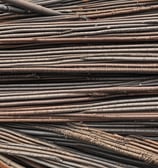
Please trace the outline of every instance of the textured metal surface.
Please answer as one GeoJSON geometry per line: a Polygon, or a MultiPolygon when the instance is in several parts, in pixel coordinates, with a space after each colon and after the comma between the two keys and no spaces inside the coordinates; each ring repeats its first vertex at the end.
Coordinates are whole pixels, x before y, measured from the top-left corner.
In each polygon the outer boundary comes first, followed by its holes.
{"type": "Polygon", "coordinates": [[[158,25],[157,16],[158,2],[153,0],[112,0],[108,1],[102,0],[63,0],[34,0],[30,1],[16,0],[8,0],[4,1],[0,1],[0,32],[0,167],[5,168],[93,168],[157,168],[158,164],[158,66],[158,25]]]}

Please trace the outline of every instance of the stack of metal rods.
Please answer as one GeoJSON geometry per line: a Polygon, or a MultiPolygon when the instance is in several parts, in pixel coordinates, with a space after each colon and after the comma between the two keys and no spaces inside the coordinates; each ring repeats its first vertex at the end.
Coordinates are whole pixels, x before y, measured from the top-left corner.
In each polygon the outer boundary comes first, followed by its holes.
{"type": "Polygon", "coordinates": [[[8,85],[1,84],[0,87],[1,94],[0,101],[0,109],[1,107],[0,120],[2,122],[9,122],[7,121],[16,122],[22,122],[26,121],[31,122],[39,122],[43,121],[47,122],[68,121],[104,121],[141,120],[143,121],[156,119],[158,118],[157,109],[158,96],[157,98],[158,87],[156,86],[157,80],[156,76],[151,77],[146,76],[145,79],[136,77],[132,79],[128,78],[123,79],[115,77],[107,77],[108,81],[80,82],[55,83],[29,84],[6,84],[8,85]]]}
{"type": "Polygon", "coordinates": [[[157,168],[158,164],[158,53],[158,25],[157,16],[158,2],[153,0],[76,0],[34,0],[30,1],[24,0],[0,0],[0,114],[0,167],[5,168],[85,168],[89,167],[94,168],[157,168]]]}
{"type": "MultiPolygon", "coordinates": [[[[149,166],[149,163],[154,162],[157,156],[153,148],[155,145],[155,149],[157,149],[155,141],[147,140],[133,137],[125,138],[117,135],[113,135],[108,133],[104,133],[94,129],[90,129],[85,126],[82,130],[80,127],[71,125],[67,126],[57,125],[46,125],[42,126],[36,125],[22,125],[24,124],[19,125],[9,126],[7,125],[1,128],[0,132],[3,138],[2,144],[1,153],[7,154],[8,149],[13,154],[17,161],[24,159],[23,164],[27,163],[27,159],[36,163],[36,164],[49,165],[49,163],[54,163],[54,167],[57,165],[63,166],[81,167],[85,164],[89,166],[96,167],[134,167],[145,167],[149,166]],[[140,156],[140,161],[136,160],[134,160],[135,156],[137,158],[138,154],[140,156]],[[37,159],[41,157],[40,154],[44,154],[41,161],[37,159]],[[17,149],[16,152],[13,147],[11,147],[16,145],[17,149]],[[18,152],[23,154],[17,158],[18,152]],[[36,159],[28,159],[31,155],[36,159]],[[67,140],[64,140],[63,133],[67,138],[67,140]],[[74,140],[68,139],[70,137],[76,138],[74,140]],[[126,159],[126,155],[133,156],[126,159]],[[8,139],[12,134],[12,140],[8,139]],[[149,147],[151,151],[145,151],[149,147]],[[44,151],[42,152],[36,151],[39,149],[44,151]],[[52,153],[50,158],[48,151],[52,153]],[[101,133],[102,133],[102,136],[96,135],[101,133]],[[38,152],[38,154],[34,155],[34,152],[38,152]],[[130,143],[133,147],[130,149],[130,143]],[[142,148],[143,144],[147,145],[142,148]],[[132,148],[135,150],[131,153],[132,148]],[[20,145],[17,141],[21,141],[20,145]],[[139,144],[140,143],[139,147],[135,147],[139,144]],[[141,160],[146,160],[143,163],[141,160]],[[27,151],[32,152],[28,154],[27,151]],[[36,138],[31,137],[34,135],[36,138]],[[136,149],[140,150],[139,153],[136,149]],[[98,140],[94,139],[98,137],[98,140]],[[134,147],[132,143],[135,143],[134,147]],[[121,155],[117,155],[118,152],[121,155]],[[90,161],[91,163],[86,162],[90,161]],[[28,134],[26,137],[26,133],[28,134]],[[41,138],[42,140],[38,140],[41,138]],[[88,135],[91,134],[91,136],[88,135]]],[[[155,167],[151,165],[151,167],[155,167]]]]}

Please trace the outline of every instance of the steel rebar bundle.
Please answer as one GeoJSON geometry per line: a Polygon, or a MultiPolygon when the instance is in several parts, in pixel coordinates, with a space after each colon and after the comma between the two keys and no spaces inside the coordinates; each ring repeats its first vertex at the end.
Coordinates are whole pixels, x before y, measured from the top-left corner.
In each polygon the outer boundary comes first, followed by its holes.
{"type": "Polygon", "coordinates": [[[111,168],[157,168],[158,164],[158,47],[158,22],[157,18],[158,2],[154,0],[111,0],[107,1],[103,0],[29,0],[0,0],[0,121],[0,168],[111,168]]]}

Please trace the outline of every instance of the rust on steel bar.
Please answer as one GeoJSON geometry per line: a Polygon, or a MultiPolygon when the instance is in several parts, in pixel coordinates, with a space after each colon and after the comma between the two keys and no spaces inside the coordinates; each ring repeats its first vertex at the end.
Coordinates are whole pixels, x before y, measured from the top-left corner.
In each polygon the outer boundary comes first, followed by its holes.
{"type": "Polygon", "coordinates": [[[52,67],[44,68],[46,67],[40,68],[36,68],[36,67],[34,68],[1,68],[0,71],[1,75],[3,73],[57,73],[61,74],[66,73],[64,74],[69,73],[71,74],[76,73],[125,73],[123,74],[129,73],[146,74],[156,74],[158,73],[158,69],[156,68],[112,68],[108,67],[102,68],[50,68],[52,67]]]}
{"type": "Polygon", "coordinates": [[[103,37],[96,38],[98,37],[90,38],[57,38],[40,38],[36,37],[32,38],[20,38],[0,39],[0,44],[14,44],[31,43],[38,43],[59,44],[63,44],[80,43],[115,43],[113,42],[118,43],[134,42],[134,41],[141,42],[156,42],[158,40],[158,36],[139,36],[135,37],[123,37],[125,38],[119,37],[107,37],[101,38],[103,37]]]}

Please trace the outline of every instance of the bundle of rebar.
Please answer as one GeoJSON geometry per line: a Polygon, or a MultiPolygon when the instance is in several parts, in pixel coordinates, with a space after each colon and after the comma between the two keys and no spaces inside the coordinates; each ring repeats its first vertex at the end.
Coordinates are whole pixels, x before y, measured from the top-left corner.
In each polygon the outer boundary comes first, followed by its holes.
{"type": "Polygon", "coordinates": [[[0,168],[117,168],[157,168],[158,164],[158,46],[158,22],[157,18],[158,2],[154,0],[45,0],[0,0],[0,121],[0,168]]]}

